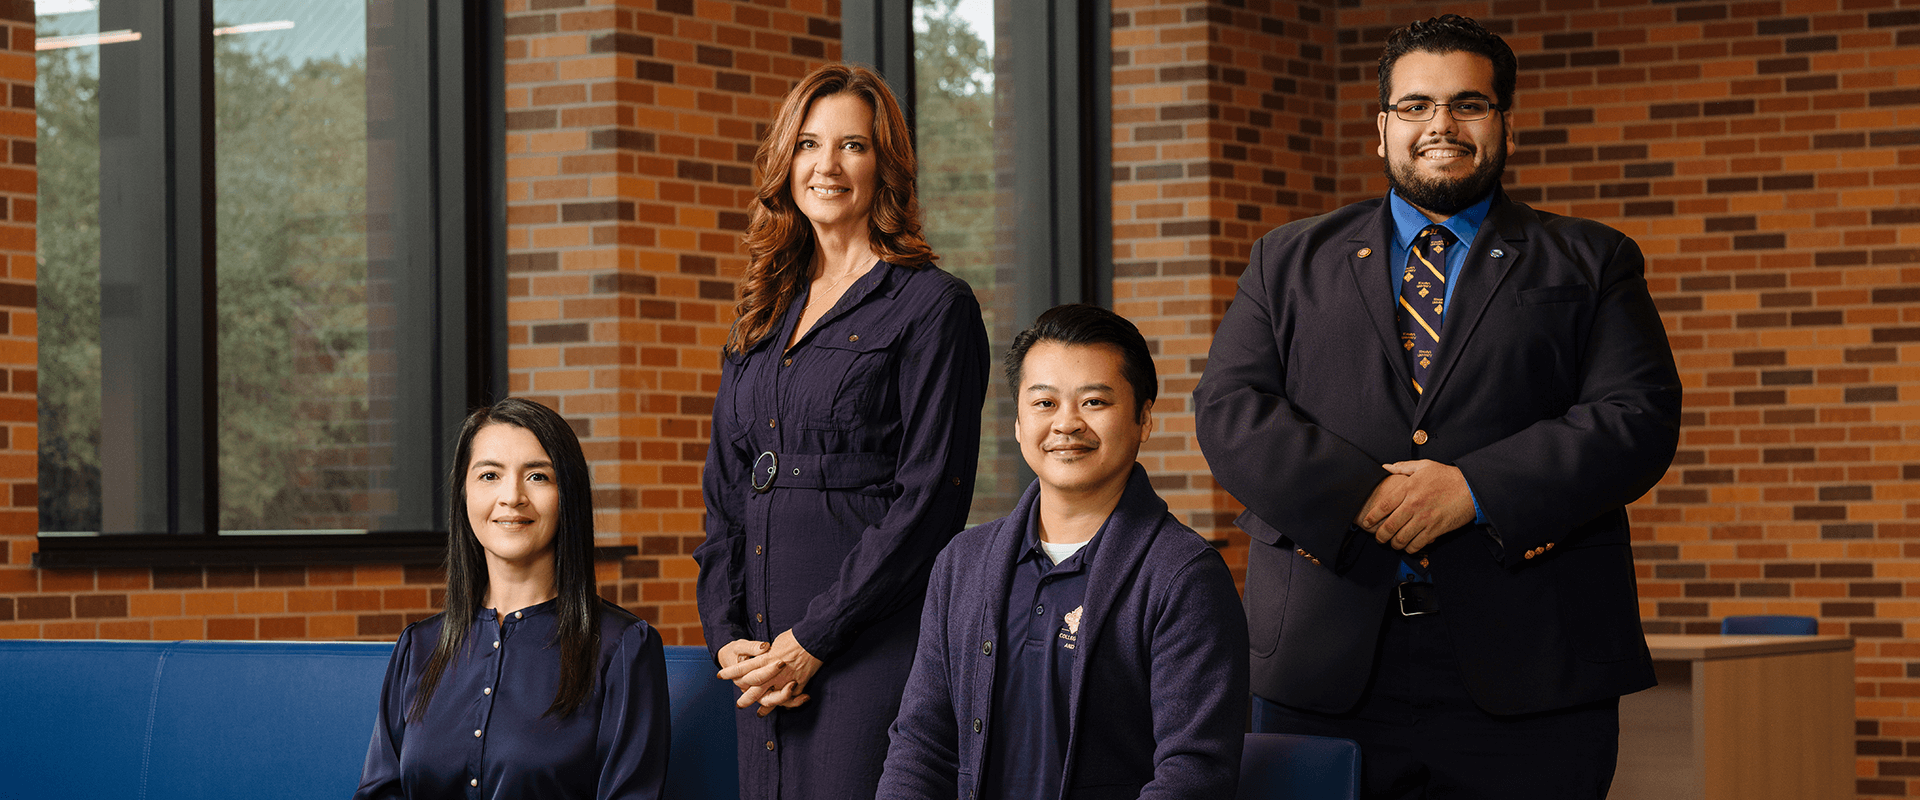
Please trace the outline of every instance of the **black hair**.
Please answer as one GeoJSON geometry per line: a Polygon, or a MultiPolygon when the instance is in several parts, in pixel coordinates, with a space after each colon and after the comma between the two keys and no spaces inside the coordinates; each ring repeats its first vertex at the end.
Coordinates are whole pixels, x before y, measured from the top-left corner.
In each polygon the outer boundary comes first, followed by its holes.
{"type": "Polygon", "coordinates": [[[1131,386],[1136,404],[1136,416],[1144,417],[1147,406],[1157,398],[1157,375],[1147,343],[1135,324],[1108,309],[1086,304],[1068,304],[1055,307],[1041,314],[1032,326],[1016,335],[1004,359],[1005,374],[1012,394],[1018,399],[1025,356],[1033,346],[1042,342],[1057,342],[1064,345],[1111,345],[1122,354],[1122,375],[1131,386]]]}
{"type": "Polygon", "coordinates": [[[585,701],[592,689],[600,637],[598,620],[601,604],[596,587],[593,558],[594,527],[589,469],[581,445],[572,427],[554,410],[529,400],[510,397],[469,414],[461,428],[447,480],[448,544],[446,562],[447,587],[440,636],[409,706],[408,721],[421,720],[444,672],[466,644],[469,628],[485,597],[489,583],[484,552],[468,520],[465,493],[466,473],[476,433],[489,425],[502,424],[526,429],[536,437],[552,463],[560,502],[553,543],[558,648],[561,670],[556,696],[543,716],[567,717],[585,701]]]}
{"type": "Polygon", "coordinates": [[[1454,14],[1445,14],[1422,22],[1416,22],[1394,31],[1388,37],[1377,67],[1379,101],[1383,109],[1391,105],[1390,94],[1394,64],[1403,56],[1413,52],[1442,54],[1462,52],[1484,56],[1493,65],[1496,109],[1504,112],[1511,108],[1517,73],[1517,62],[1512,50],[1501,37],[1485,29],[1473,19],[1454,14]]]}

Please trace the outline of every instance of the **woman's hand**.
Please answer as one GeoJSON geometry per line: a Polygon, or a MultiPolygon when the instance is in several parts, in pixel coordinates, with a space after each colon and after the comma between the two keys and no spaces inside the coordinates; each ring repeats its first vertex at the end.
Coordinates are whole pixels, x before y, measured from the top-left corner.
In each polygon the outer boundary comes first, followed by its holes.
{"type": "MultiPolygon", "coordinates": [[[[772,644],[758,654],[724,668],[717,674],[721,679],[733,681],[743,692],[735,707],[746,708],[759,704],[758,715],[765,716],[778,707],[799,707],[811,698],[803,692],[806,685],[823,663],[806,651],[789,630],[777,636],[772,644]]],[[[723,654],[732,650],[738,641],[723,648],[723,654]]],[[[747,642],[756,646],[762,643],[747,642]]]]}
{"type": "Polygon", "coordinates": [[[767,652],[771,644],[762,641],[741,639],[732,641],[720,649],[717,659],[723,670],[717,677],[732,681],[739,690],[746,691],[751,685],[739,680],[728,678],[725,672],[726,668],[731,667],[767,652]]]}

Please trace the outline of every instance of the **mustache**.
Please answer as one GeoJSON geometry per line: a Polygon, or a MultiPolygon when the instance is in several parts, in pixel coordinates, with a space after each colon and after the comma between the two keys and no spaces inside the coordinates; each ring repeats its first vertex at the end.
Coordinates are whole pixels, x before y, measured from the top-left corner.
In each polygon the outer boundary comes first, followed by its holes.
{"type": "Polygon", "coordinates": [[[1456,139],[1447,137],[1438,137],[1434,139],[1417,143],[1414,148],[1415,152],[1431,147],[1442,145],[1459,148],[1471,153],[1477,152],[1477,148],[1469,144],[1461,142],[1456,139]]]}
{"type": "Polygon", "coordinates": [[[1077,437],[1065,437],[1042,442],[1042,449],[1048,451],[1063,449],[1067,447],[1092,448],[1097,447],[1098,441],[1077,437]]]}

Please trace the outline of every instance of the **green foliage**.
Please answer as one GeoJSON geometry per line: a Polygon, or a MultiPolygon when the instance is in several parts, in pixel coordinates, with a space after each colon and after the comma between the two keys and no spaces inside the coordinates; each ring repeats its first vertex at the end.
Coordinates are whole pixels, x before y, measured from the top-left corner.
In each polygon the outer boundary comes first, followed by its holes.
{"type": "Polygon", "coordinates": [[[368,349],[366,69],[364,61],[311,60],[300,65],[239,47],[245,37],[219,37],[215,56],[220,490],[223,530],[353,527],[349,499],[357,486],[330,479],[363,461],[368,437],[369,353],[368,349]]]}
{"type": "Polygon", "coordinates": [[[100,404],[99,266],[100,262],[98,77],[92,48],[69,48],[39,52],[36,87],[38,188],[37,269],[40,529],[48,531],[98,531],[101,519],[99,446],[100,404]]]}
{"type": "MultiPolygon", "coordinates": [[[[291,61],[244,49],[243,36],[215,38],[217,288],[221,521],[226,530],[363,527],[369,432],[369,314],[367,283],[367,205],[366,68],[364,59],[291,61]]],[[[38,55],[40,458],[41,530],[98,531],[100,523],[100,199],[99,84],[92,47],[45,51],[38,55]]]]}

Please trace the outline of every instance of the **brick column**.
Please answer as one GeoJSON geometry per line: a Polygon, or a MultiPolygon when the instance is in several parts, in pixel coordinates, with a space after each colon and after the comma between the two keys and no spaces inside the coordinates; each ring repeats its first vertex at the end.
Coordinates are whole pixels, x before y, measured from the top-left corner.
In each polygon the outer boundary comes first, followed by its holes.
{"type": "Polygon", "coordinates": [[[667,644],[700,643],[690,552],[703,540],[700,472],[708,440],[711,403],[719,381],[719,348],[731,323],[736,282],[746,266],[741,241],[753,192],[752,160],[762,133],[786,91],[808,70],[840,55],[838,13],[823,0],[794,2],[781,9],[751,2],[511,0],[507,4],[509,331],[510,390],[551,405],[573,422],[595,467],[597,526],[604,544],[637,544],[642,555],[602,567],[603,591],[659,627],[667,644]]]}
{"type": "Polygon", "coordinates": [[[1156,436],[1144,447],[1141,459],[1175,514],[1205,536],[1228,539],[1227,561],[1243,580],[1246,538],[1231,523],[1242,507],[1216,484],[1194,438],[1191,394],[1203,371],[1212,335],[1229,303],[1253,242],[1277,225],[1331,210],[1335,186],[1334,73],[1329,61],[1334,35],[1328,24],[1332,11],[1316,3],[1207,1],[1176,4],[1115,0],[1113,22],[1114,294],[1116,310],[1136,322],[1154,348],[1161,385],[1156,436]]]}
{"type": "Polygon", "coordinates": [[[0,638],[34,635],[40,625],[19,622],[21,600],[3,596],[37,591],[39,578],[28,566],[37,545],[38,512],[36,292],[36,198],[34,84],[34,15],[32,2],[0,3],[0,85],[6,88],[0,110],[0,228],[0,340],[0,638]]]}

